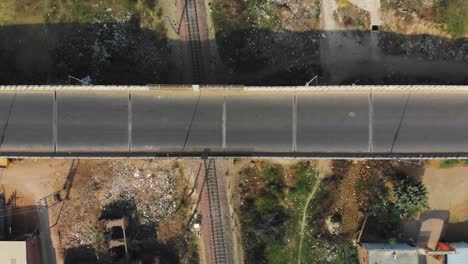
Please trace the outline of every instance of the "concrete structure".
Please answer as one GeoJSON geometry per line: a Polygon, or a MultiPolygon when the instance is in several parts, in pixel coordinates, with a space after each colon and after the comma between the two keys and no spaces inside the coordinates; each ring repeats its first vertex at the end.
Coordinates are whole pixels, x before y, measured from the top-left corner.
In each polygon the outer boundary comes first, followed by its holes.
{"type": "Polygon", "coordinates": [[[193,88],[189,87],[134,86],[22,86],[16,87],[0,86],[0,156],[15,157],[148,157],[174,155],[198,156],[206,153],[212,156],[264,156],[344,158],[447,158],[468,157],[468,86],[357,86],[291,87],[238,87],[222,86],[193,88]]]}
{"type": "Polygon", "coordinates": [[[412,264],[425,263],[425,258],[423,255],[422,257],[418,255],[418,248],[410,246],[406,244],[396,244],[392,245],[383,243],[363,243],[358,245],[358,249],[360,264],[412,264]]]}
{"type": "Polygon", "coordinates": [[[126,229],[128,225],[128,222],[126,218],[120,218],[122,219],[109,220],[106,224],[106,228],[109,234],[108,237],[109,250],[110,249],[117,247],[121,247],[123,246],[125,250],[125,254],[128,254],[127,242],[126,229]]]}
{"type": "Polygon", "coordinates": [[[11,264],[39,264],[40,260],[38,248],[38,241],[33,238],[23,241],[0,241],[0,263],[11,264]]]}

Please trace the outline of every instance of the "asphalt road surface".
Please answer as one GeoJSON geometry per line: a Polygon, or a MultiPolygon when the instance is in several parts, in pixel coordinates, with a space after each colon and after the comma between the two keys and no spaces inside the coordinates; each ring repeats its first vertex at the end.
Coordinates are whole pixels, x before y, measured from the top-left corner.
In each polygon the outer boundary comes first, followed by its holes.
{"type": "Polygon", "coordinates": [[[289,154],[351,153],[360,154],[387,153],[468,153],[468,92],[304,92],[202,92],[173,92],[155,90],[131,92],[122,91],[104,92],[0,92],[0,153],[57,153],[68,154],[88,152],[119,153],[130,156],[134,153],[160,154],[190,152],[194,153],[211,152],[226,153],[276,153],[289,154]]]}

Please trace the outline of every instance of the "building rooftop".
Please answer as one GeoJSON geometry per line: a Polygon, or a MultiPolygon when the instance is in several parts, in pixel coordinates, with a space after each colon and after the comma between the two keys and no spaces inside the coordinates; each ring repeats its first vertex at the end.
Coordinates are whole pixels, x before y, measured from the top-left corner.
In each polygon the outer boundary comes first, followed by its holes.
{"type": "Polygon", "coordinates": [[[381,243],[373,243],[369,244],[365,243],[362,243],[362,247],[367,251],[368,262],[366,263],[373,264],[414,264],[421,263],[422,260],[418,254],[418,250],[416,247],[412,247],[406,244],[395,244],[393,245],[381,243]]]}
{"type": "Polygon", "coordinates": [[[447,264],[467,263],[468,263],[468,244],[463,242],[459,242],[461,243],[450,243],[450,246],[454,247],[456,251],[456,253],[447,255],[447,264]]]}
{"type": "Polygon", "coordinates": [[[11,263],[18,264],[27,264],[27,250],[26,241],[0,241],[0,263],[11,264],[11,263]]]}

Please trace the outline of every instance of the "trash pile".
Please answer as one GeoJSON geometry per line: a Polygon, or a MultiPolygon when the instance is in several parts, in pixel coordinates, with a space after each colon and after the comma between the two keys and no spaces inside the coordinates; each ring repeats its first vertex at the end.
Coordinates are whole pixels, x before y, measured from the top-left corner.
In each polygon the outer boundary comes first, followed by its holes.
{"type": "Polygon", "coordinates": [[[81,185],[77,182],[73,187],[71,199],[66,201],[58,223],[60,244],[62,248],[74,248],[86,245],[93,245],[98,242],[102,234],[100,218],[108,206],[114,204],[132,204],[132,215],[128,215],[129,218],[137,218],[139,224],[150,226],[157,224],[175,212],[177,204],[177,195],[176,186],[179,173],[177,167],[155,161],[144,160],[146,161],[108,161],[94,166],[88,173],[88,179],[81,185]]]}
{"type": "Polygon", "coordinates": [[[127,162],[118,161],[109,163],[112,171],[112,181],[107,182],[108,186],[105,188],[100,201],[102,207],[117,200],[133,200],[135,203],[140,222],[143,224],[151,222],[158,222],[163,218],[173,213],[176,207],[176,203],[174,195],[175,179],[175,172],[172,168],[165,170],[159,168],[159,164],[155,161],[151,162],[143,162],[137,165],[127,162]]]}
{"type": "Polygon", "coordinates": [[[316,15],[317,9],[319,9],[319,6],[316,1],[306,0],[270,0],[271,3],[277,6],[278,10],[278,15],[282,23],[282,28],[286,30],[294,31],[298,29],[302,31],[309,30],[313,30],[315,25],[311,24],[310,21],[311,18],[316,15]]]}

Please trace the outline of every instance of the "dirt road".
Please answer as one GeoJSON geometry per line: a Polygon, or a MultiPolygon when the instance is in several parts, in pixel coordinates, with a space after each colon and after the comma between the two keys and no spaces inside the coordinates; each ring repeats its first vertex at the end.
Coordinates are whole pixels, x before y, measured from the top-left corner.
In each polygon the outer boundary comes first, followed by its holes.
{"type": "Polygon", "coordinates": [[[352,3],[358,7],[369,12],[370,15],[371,25],[381,25],[380,6],[381,6],[380,1],[381,0],[347,0],[352,3]]]}

